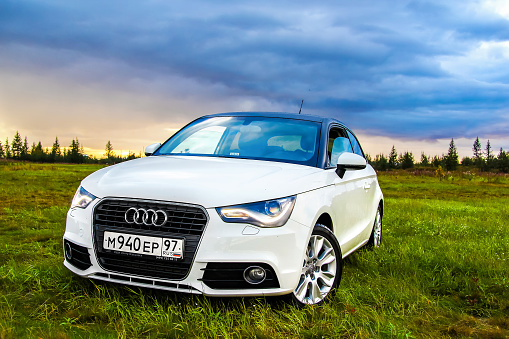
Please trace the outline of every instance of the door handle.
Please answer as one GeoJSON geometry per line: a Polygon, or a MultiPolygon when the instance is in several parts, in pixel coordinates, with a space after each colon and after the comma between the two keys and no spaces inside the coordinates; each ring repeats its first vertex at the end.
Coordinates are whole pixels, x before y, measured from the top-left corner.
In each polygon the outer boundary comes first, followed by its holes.
{"type": "Polygon", "coordinates": [[[371,186],[371,184],[367,181],[365,181],[364,184],[364,188],[365,190],[369,190],[371,186]]]}

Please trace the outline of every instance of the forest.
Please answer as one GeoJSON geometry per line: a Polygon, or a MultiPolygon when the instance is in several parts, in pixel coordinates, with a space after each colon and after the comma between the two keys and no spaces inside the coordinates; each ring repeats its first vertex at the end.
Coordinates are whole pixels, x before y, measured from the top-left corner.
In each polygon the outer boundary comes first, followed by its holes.
{"type": "Polygon", "coordinates": [[[141,157],[130,151],[127,156],[118,156],[114,153],[112,144],[109,140],[106,144],[104,157],[98,158],[85,154],[83,145],[79,141],[77,137],[71,141],[68,147],[62,147],[57,136],[51,148],[44,147],[40,141],[37,143],[33,142],[30,147],[26,136],[23,141],[19,132],[16,133],[10,144],[8,137],[3,145],[0,140],[0,159],[5,159],[20,160],[43,163],[75,163],[73,164],[88,163],[92,164],[94,163],[107,164],[116,163],[141,157]]]}
{"type": "MultiPolygon", "coordinates": [[[[399,169],[428,168],[433,168],[439,172],[444,171],[453,171],[461,168],[465,170],[475,169],[481,172],[492,172],[509,173],[509,157],[506,151],[501,147],[497,156],[488,139],[484,150],[478,136],[473,143],[472,156],[459,159],[458,152],[453,139],[451,140],[447,154],[430,156],[421,151],[420,159],[416,159],[412,152],[407,151],[398,154],[394,145],[388,155],[381,153],[373,157],[366,153],[366,160],[378,171],[387,171],[399,169]]],[[[105,146],[103,157],[99,158],[85,154],[83,146],[79,141],[77,137],[71,141],[68,147],[62,147],[57,136],[51,148],[44,147],[40,141],[29,146],[27,136],[23,139],[17,131],[10,143],[7,137],[4,144],[0,140],[0,159],[8,159],[47,163],[85,163],[112,164],[141,157],[143,155],[129,151],[127,156],[119,156],[114,153],[112,143],[108,140],[105,146]]]]}

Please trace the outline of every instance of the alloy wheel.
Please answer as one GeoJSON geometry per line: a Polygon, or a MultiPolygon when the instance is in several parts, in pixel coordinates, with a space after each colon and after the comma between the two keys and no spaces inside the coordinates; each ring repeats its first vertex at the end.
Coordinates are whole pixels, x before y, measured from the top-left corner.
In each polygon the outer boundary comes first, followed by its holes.
{"type": "Polygon", "coordinates": [[[382,220],[381,215],[379,209],[377,212],[373,230],[373,246],[376,247],[380,247],[381,243],[382,229],[382,220]]]}
{"type": "Polygon", "coordinates": [[[305,259],[303,263],[302,271],[299,282],[293,293],[295,298],[302,304],[315,304],[320,303],[333,288],[336,276],[337,268],[336,252],[330,241],[326,237],[317,234],[313,234],[310,239],[308,245],[305,259]]]}

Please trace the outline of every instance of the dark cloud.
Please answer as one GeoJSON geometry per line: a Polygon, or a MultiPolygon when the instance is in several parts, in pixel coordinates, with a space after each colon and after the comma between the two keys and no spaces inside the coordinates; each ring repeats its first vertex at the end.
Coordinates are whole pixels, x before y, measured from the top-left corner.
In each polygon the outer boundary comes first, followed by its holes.
{"type": "MultiPolygon", "coordinates": [[[[7,51],[0,60],[0,64],[26,68],[69,69],[79,62],[86,65],[86,60],[104,60],[113,67],[107,69],[91,67],[69,73],[77,82],[109,84],[113,87],[139,88],[140,79],[164,79],[155,85],[144,87],[145,94],[187,95],[199,97],[208,87],[223,104],[217,107],[231,107],[236,98],[247,98],[280,109],[297,110],[300,100],[305,99],[306,112],[339,116],[356,127],[378,135],[431,139],[459,135],[471,137],[481,130],[486,132],[491,121],[503,121],[507,115],[509,73],[478,64],[474,74],[468,56],[484,42],[496,43],[509,40],[509,21],[493,11],[486,10],[478,1],[423,1],[289,2],[245,2],[201,1],[191,4],[181,1],[120,1],[116,2],[90,1],[77,3],[65,1],[6,1],[0,4],[0,47],[7,51]],[[16,52],[24,49],[39,52],[20,56],[14,60],[16,52]],[[174,78],[190,80],[183,86],[167,81],[174,78]]],[[[509,46],[503,46],[497,66],[508,70],[509,63],[505,57],[509,46]]],[[[503,123],[489,130],[496,135],[508,134],[503,123]]]]}

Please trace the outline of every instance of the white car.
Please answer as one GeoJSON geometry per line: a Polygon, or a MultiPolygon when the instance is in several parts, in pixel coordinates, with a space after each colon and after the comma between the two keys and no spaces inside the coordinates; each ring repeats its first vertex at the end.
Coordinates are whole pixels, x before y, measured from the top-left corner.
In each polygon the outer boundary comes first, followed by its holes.
{"type": "Polygon", "coordinates": [[[65,267],[80,276],[129,285],[213,296],[263,296],[288,294],[299,304],[319,304],[340,282],[344,258],[365,244],[379,247],[382,233],[383,196],[374,170],[367,162],[358,140],[346,126],[337,120],[306,115],[255,112],[249,113],[227,113],[204,116],[190,123],[162,144],[152,144],[145,149],[146,157],[104,168],[90,175],[81,182],[68,213],[64,238],[65,267]]]}

